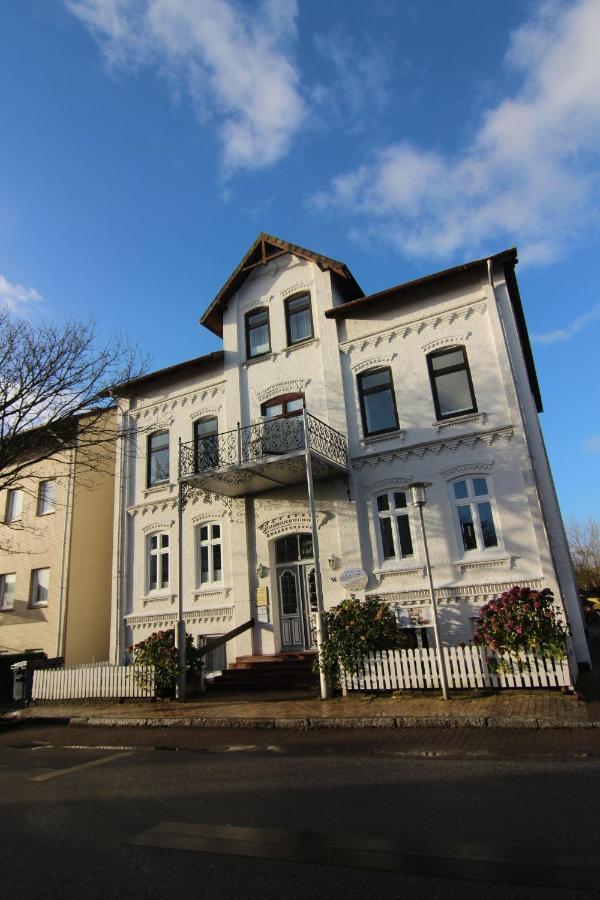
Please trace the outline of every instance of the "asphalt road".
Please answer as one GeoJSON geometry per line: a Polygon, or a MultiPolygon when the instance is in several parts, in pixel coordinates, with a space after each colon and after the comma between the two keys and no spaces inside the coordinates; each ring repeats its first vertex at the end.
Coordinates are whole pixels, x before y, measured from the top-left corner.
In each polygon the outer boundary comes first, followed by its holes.
{"type": "Polygon", "coordinates": [[[12,898],[64,897],[175,898],[376,897],[413,898],[531,898],[535,900],[600,897],[600,758],[578,756],[571,745],[555,749],[555,759],[531,735],[523,735],[523,758],[508,758],[519,750],[517,734],[496,731],[497,748],[480,746],[481,734],[462,729],[451,759],[432,755],[443,743],[433,730],[420,730],[409,739],[404,734],[265,732],[245,730],[98,729],[34,726],[0,731],[0,789],[3,835],[0,844],[1,895],[12,898]],[[177,752],[153,750],[157,746],[181,748],[177,752]]]}

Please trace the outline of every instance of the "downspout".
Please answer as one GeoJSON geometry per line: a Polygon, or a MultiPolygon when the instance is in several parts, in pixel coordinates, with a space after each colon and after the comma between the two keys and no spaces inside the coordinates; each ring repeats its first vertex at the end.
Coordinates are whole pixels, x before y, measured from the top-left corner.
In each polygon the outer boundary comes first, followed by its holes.
{"type": "MultiPolygon", "coordinates": [[[[544,535],[551,559],[556,583],[560,593],[560,598],[565,621],[568,622],[567,611],[558,575],[558,567],[547,526],[545,512],[537,475],[533,462],[530,444],[528,439],[522,402],[518,391],[514,365],[511,353],[504,319],[501,307],[498,302],[493,282],[492,260],[488,257],[487,264],[488,283],[494,299],[501,327],[507,356],[509,363],[514,391],[517,401],[521,429],[527,453],[528,462],[540,512],[544,535]]],[[[572,679],[577,679],[577,666],[574,662],[574,652],[569,638],[568,655],[572,679]]]]}
{"type": "Polygon", "coordinates": [[[76,448],[73,447],[70,452],[65,519],[61,557],[61,577],[59,595],[58,624],[56,657],[65,656],[66,648],[66,638],[68,603],[68,574],[66,570],[70,567],[70,552],[72,532],[74,492],[75,482],[75,470],[76,448]]]}

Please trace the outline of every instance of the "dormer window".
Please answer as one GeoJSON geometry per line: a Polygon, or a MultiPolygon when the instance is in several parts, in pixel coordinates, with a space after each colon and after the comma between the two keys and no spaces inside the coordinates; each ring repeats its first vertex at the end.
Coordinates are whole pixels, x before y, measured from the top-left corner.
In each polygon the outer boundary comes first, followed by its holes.
{"type": "Polygon", "coordinates": [[[269,311],[267,308],[258,308],[246,314],[246,344],[247,358],[253,358],[268,354],[271,350],[270,340],[269,311]]]}
{"type": "Polygon", "coordinates": [[[287,336],[288,346],[289,346],[309,340],[313,337],[313,326],[310,295],[307,293],[287,299],[285,303],[287,336]]]}

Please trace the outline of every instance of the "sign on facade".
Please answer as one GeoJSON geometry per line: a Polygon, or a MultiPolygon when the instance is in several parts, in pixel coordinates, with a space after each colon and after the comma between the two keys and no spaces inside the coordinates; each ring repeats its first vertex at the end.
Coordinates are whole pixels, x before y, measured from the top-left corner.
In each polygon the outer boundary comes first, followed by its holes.
{"type": "Polygon", "coordinates": [[[349,592],[360,591],[366,587],[368,582],[368,576],[364,569],[360,568],[350,568],[343,571],[339,578],[339,582],[342,587],[349,592]]]}
{"type": "Polygon", "coordinates": [[[396,612],[398,626],[402,628],[429,627],[432,623],[430,606],[416,606],[406,607],[396,606],[396,612]]]}

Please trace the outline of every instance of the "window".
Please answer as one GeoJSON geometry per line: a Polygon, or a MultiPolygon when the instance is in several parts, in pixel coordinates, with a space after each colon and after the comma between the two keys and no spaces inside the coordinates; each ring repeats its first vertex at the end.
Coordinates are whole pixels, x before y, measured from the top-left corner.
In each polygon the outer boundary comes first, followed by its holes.
{"type": "Polygon", "coordinates": [[[487,479],[482,477],[473,477],[454,482],[453,489],[457,510],[459,526],[463,547],[465,551],[486,549],[496,547],[498,543],[487,479]]]}
{"type": "Polygon", "coordinates": [[[14,609],[14,603],[16,587],[16,574],[13,573],[0,575],[0,610],[6,611],[14,609]]]}
{"type": "Polygon", "coordinates": [[[198,526],[197,533],[198,585],[202,585],[223,581],[221,534],[221,525],[217,523],[209,523],[198,526]]]}
{"type": "Polygon", "coordinates": [[[147,455],[147,485],[150,487],[169,481],[169,432],[160,432],[148,436],[147,455]]]}
{"type": "Polygon", "coordinates": [[[382,557],[383,561],[395,559],[400,560],[404,557],[413,555],[413,547],[408,513],[406,493],[401,491],[389,491],[376,497],[376,501],[382,557]]]}
{"type": "Polygon", "coordinates": [[[21,520],[23,500],[23,491],[19,488],[14,489],[9,489],[7,493],[7,501],[5,518],[5,522],[9,523],[21,520]]]}
{"type": "Polygon", "coordinates": [[[289,394],[277,397],[270,400],[263,404],[261,408],[262,414],[265,418],[289,417],[301,414],[304,407],[304,394],[289,394]]]}
{"type": "Polygon", "coordinates": [[[40,516],[55,512],[56,481],[52,480],[41,481],[39,486],[38,505],[37,515],[40,516]]]}
{"type": "Polygon", "coordinates": [[[41,568],[32,570],[31,587],[30,606],[34,607],[47,605],[48,599],[49,578],[50,568],[41,568]]]}
{"type": "Polygon", "coordinates": [[[374,435],[398,429],[398,423],[392,376],[390,368],[373,369],[358,375],[358,385],[364,435],[374,435]]]}
{"type": "Polygon", "coordinates": [[[465,349],[461,347],[455,347],[434,352],[427,357],[428,366],[436,415],[439,420],[458,415],[477,411],[475,397],[465,349]]]}
{"type": "Polygon", "coordinates": [[[313,327],[310,294],[304,294],[302,295],[290,298],[285,301],[286,323],[287,337],[288,345],[293,345],[313,338],[313,327]]]}
{"type": "Polygon", "coordinates": [[[196,471],[200,472],[205,470],[218,468],[219,464],[219,454],[218,421],[216,417],[201,419],[194,422],[194,440],[196,464],[196,471]]]}
{"type": "Polygon", "coordinates": [[[148,575],[147,579],[149,592],[167,589],[169,586],[169,534],[166,532],[151,534],[148,539],[148,575]]]}
{"type": "Polygon", "coordinates": [[[270,353],[271,347],[270,342],[269,311],[266,307],[252,311],[246,314],[246,349],[248,358],[253,358],[270,353]]]}

